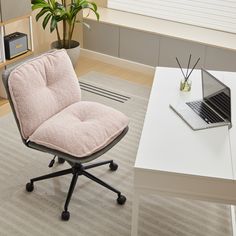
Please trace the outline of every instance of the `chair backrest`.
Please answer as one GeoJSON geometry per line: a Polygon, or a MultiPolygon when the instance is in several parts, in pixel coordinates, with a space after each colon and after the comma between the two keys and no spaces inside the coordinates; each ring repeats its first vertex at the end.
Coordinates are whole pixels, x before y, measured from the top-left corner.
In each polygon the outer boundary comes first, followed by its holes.
{"type": "Polygon", "coordinates": [[[23,140],[26,141],[31,134],[45,121],[62,110],[66,107],[81,100],[81,93],[79,83],[71,62],[65,50],[54,50],[41,55],[25,62],[13,69],[4,71],[3,76],[3,81],[16,121],[23,140]]]}

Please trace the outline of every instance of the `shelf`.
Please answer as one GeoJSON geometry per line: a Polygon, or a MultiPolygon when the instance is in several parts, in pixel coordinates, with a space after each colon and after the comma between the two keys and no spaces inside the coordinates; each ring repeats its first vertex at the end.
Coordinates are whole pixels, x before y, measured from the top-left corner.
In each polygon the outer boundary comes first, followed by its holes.
{"type": "Polygon", "coordinates": [[[6,25],[17,21],[29,18],[31,15],[32,14],[29,14],[19,17],[14,18],[6,21],[0,22],[0,27],[2,25],[6,25]]]}
{"type": "Polygon", "coordinates": [[[1,62],[0,63],[0,68],[3,68],[5,65],[5,63],[1,62]]]}
{"type": "MultiPolygon", "coordinates": [[[[15,64],[25,60],[28,56],[32,55],[34,51],[33,32],[33,22],[31,4],[29,0],[0,0],[0,13],[1,17],[0,22],[0,52],[1,58],[0,63],[0,67],[1,73],[6,67],[11,65],[9,64],[15,64]],[[6,60],[5,46],[4,37],[9,34],[16,31],[21,31],[27,34],[28,51],[9,60],[6,60]]],[[[6,94],[2,83],[0,83],[0,97],[6,98],[6,94]]],[[[16,44],[17,42],[13,43],[16,44]]],[[[1,99],[0,104],[1,106],[1,99]]]]}
{"type": "Polygon", "coordinates": [[[25,14],[25,15],[18,17],[13,18],[5,21],[0,22],[0,30],[1,28],[0,39],[1,39],[0,46],[1,55],[3,55],[3,62],[0,62],[0,69],[4,68],[6,66],[16,62],[25,58],[33,54],[34,49],[33,40],[32,20],[32,15],[30,14],[25,14]],[[30,39],[30,42],[29,51],[12,59],[8,60],[6,60],[5,56],[4,43],[5,29],[6,25],[11,23],[19,21],[24,19],[28,19],[30,39]]]}
{"type": "Polygon", "coordinates": [[[6,62],[2,63],[0,63],[0,68],[2,68],[13,63],[18,62],[16,61],[21,60],[33,54],[33,53],[32,51],[28,51],[28,52],[14,58],[10,60],[6,60],[6,62]]]}

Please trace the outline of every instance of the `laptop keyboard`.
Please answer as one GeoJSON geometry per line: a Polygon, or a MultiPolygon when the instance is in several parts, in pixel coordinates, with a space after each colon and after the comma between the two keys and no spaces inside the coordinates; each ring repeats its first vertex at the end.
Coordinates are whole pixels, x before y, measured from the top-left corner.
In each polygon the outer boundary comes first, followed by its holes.
{"type": "Polygon", "coordinates": [[[230,97],[228,96],[223,92],[220,93],[215,95],[207,98],[206,97],[205,102],[213,108],[219,114],[224,118],[226,118],[230,117],[230,97]]]}
{"type": "Polygon", "coordinates": [[[209,124],[213,123],[224,122],[224,120],[209,108],[207,105],[200,101],[193,101],[195,102],[190,102],[186,103],[192,110],[200,116],[203,120],[209,124]]]}

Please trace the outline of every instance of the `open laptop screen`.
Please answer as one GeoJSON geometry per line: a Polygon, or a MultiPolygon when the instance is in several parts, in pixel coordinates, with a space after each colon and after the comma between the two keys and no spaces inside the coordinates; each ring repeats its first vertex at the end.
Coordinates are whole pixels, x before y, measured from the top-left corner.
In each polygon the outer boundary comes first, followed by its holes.
{"type": "Polygon", "coordinates": [[[230,93],[230,89],[225,85],[208,72],[206,70],[202,69],[202,84],[203,98],[206,103],[210,106],[219,114],[225,119],[229,121],[231,121],[231,108],[230,93]]]}

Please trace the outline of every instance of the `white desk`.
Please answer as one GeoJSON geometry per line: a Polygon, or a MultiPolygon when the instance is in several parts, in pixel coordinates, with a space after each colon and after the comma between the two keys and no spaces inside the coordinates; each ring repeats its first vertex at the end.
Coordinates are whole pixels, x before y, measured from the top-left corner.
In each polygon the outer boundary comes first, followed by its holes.
{"type": "MultiPolygon", "coordinates": [[[[179,92],[179,83],[182,76],[179,69],[169,68],[157,68],[147,111],[134,169],[134,193],[132,223],[132,236],[137,235],[138,227],[138,217],[139,199],[140,195],[145,194],[154,193],[178,197],[202,200],[236,205],[236,151],[232,144],[236,142],[236,109],[232,110],[232,122],[233,126],[229,131],[227,127],[221,127],[197,131],[193,131],[174,111],[169,108],[169,104],[178,99],[183,100],[194,100],[201,97],[201,75],[198,69],[191,76],[192,84],[192,88],[191,92],[179,92]]],[[[212,72],[214,75],[231,88],[231,103],[233,108],[236,107],[236,73],[220,72],[212,72]]]]}

